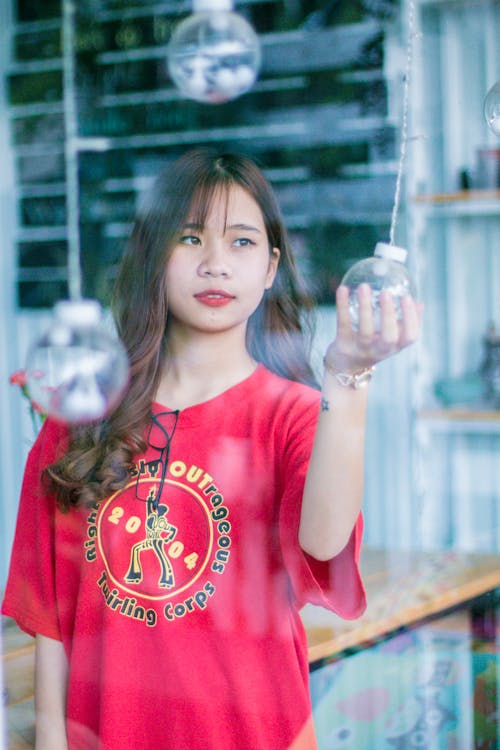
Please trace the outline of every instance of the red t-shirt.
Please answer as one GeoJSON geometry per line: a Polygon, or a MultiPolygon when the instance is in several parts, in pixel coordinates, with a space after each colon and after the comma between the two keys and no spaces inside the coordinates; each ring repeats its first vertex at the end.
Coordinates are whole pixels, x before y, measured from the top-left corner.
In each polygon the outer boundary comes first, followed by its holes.
{"type": "Polygon", "coordinates": [[[309,387],[280,378],[260,366],[250,377],[212,400],[180,411],[177,420],[167,407],[154,402],[150,444],[144,456],[139,456],[127,486],[92,508],[60,512],[40,484],[40,471],[64,450],[65,429],[48,419],[28,457],[3,612],[15,618],[22,629],[63,641],[69,662],[67,725],[70,750],[310,750],[315,747],[308,684],[307,647],[299,610],[306,601],[322,605],[349,619],[360,616],[366,599],[357,566],[362,526],[361,516],[345,549],[330,562],[318,562],[300,551],[297,538],[303,487],[319,406],[319,394],[309,387]]]}

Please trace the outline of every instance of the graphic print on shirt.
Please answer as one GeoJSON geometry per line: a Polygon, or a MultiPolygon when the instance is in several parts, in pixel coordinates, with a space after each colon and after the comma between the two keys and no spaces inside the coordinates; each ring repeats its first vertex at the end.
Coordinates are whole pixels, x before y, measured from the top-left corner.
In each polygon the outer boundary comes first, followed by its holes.
{"type": "Polygon", "coordinates": [[[156,462],[140,461],[132,473],[132,481],[100,504],[93,506],[87,518],[86,561],[96,565],[98,585],[107,606],[119,615],[141,621],[150,627],[156,625],[159,617],[172,621],[207,608],[210,598],[215,594],[217,577],[223,574],[230,558],[231,528],[228,509],[214,479],[204,469],[176,460],[169,466],[166,478],[160,479],[156,462]]]}
{"type": "Polygon", "coordinates": [[[142,552],[151,549],[155,552],[161,567],[161,575],[158,582],[159,588],[172,588],[174,584],[173,568],[165,551],[165,545],[173,539],[177,532],[176,527],[168,523],[167,519],[168,505],[155,503],[155,490],[153,486],[149,492],[147,502],[146,535],[145,539],[133,545],[130,560],[130,568],[124,580],[128,583],[137,583],[143,580],[143,571],[140,558],[142,552]]]}

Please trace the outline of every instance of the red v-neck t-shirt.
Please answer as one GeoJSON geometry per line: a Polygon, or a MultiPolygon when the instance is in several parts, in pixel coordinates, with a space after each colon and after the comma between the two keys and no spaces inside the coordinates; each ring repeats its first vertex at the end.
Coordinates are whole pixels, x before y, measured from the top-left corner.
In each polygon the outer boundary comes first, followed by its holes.
{"type": "Polygon", "coordinates": [[[172,415],[167,405],[154,403],[149,447],[137,458],[128,485],[93,507],[62,513],[40,483],[41,470],[65,449],[65,428],[48,419],[28,457],[3,612],[16,619],[23,630],[63,641],[69,662],[67,729],[70,750],[310,750],[315,748],[308,684],[307,643],[298,610],[308,601],[325,607],[348,619],[361,615],[366,603],[358,566],[362,526],[361,516],[345,549],[330,562],[318,562],[301,551],[298,540],[301,500],[319,407],[319,393],[309,387],[286,380],[259,366],[251,376],[213,399],[172,415]]]}

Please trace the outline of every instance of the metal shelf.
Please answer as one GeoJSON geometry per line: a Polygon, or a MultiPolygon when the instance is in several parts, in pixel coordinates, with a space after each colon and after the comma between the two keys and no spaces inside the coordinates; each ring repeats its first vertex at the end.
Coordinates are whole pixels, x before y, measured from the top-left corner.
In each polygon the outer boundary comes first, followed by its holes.
{"type": "Polygon", "coordinates": [[[64,240],[67,240],[67,230],[66,225],[57,225],[53,226],[48,226],[24,227],[20,228],[17,234],[17,240],[20,242],[37,242],[64,240]]]}
{"type": "Polygon", "coordinates": [[[49,267],[29,267],[19,268],[17,272],[17,281],[27,283],[54,282],[67,281],[68,277],[67,268],[64,266],[51,266],[49,267]]]}
{"type": "Polygon", "coordinates": [[[55,58],[41,58],[23,61],[19,61],[11,64],[8,69],[8,73],[11,75],[15,75],[29,73],[40,73],[54,71],[62,71],[63,66],[62,57],[57,57],[55,58]]]}

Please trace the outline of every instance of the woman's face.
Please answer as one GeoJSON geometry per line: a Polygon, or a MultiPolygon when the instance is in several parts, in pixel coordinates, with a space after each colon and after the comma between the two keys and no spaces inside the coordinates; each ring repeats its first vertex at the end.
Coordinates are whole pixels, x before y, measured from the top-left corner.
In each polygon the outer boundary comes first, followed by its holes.
{"type": "Polygon", "coordinates": [[[197,226],[189,215],[169,259],[166,274],[166,288],[168,297],[169,325],[178,331],[186,333],[190,331],[213,333],[238,328],[244,333],[248,319],[260,303],[265,290],[270,288],[275,277],[279,260],[279,251],[276,247],[270,252],[269,243],[261,210],[253,198],[242,188],[235,185],[215,196],[204,226],[197,226]]]}

